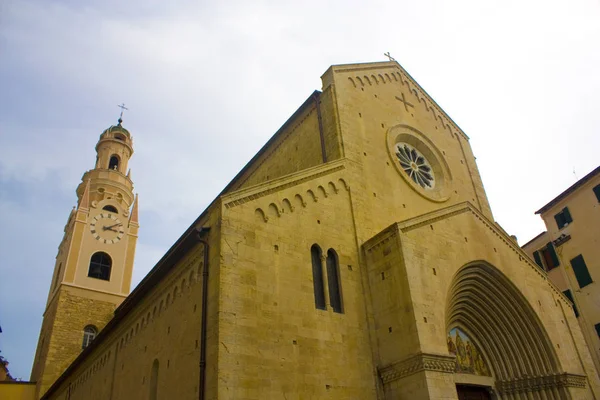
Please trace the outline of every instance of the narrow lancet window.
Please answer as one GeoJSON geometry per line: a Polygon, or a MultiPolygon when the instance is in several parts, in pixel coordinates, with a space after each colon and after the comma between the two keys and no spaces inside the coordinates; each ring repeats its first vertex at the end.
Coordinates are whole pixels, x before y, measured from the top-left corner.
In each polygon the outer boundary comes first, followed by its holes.
{"type": "Polygon", "coordinates": [[[149,399],[152,400],[157,400],[158,396],[158,380],[159,366],[159,362],[156,358],[153,362],[151,370],[150,381],[150,392],[149,399]]]}
{"type": "Polygon", "coordinates": [[[327,268],[327,276],[329,293],[330,301],[331,306],[335,312],[342,313],[342,300],[340,284],[339,269],[339,264],[338,257],[336,253],[333,249],[329,249],[327,253],[327,258],[326,262],[327,268]]]}
{"type": "Polygon", "coordinates": [[[326,309],[323,275],[322,260],[322,252],[320,247],[315,243],[311,248],[312,269],[313,277],[314,292],[315,304],[316,308],[324,310],[326,309]]]}

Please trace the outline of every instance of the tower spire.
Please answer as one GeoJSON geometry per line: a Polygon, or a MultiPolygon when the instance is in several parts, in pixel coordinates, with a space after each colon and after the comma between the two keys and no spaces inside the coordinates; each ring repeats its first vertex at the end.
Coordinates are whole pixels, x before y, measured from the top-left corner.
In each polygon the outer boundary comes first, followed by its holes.
{"type": "Polygon", "coordinates": [[[131,213],[130,219],[130,223],[138,223],[138,194],[136,193],[134,202],[133,207],[131,213]]]}

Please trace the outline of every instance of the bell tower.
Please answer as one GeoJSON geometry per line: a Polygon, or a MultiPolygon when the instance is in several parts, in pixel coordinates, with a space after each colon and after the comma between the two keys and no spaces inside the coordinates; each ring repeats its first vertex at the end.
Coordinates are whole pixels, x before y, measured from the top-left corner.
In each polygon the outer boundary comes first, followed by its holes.
{"type": "Polygon", "coordinates": [[[64,231],[64,236],[59,246],[31,375],[31,380],[37,382],[37,398],[41,397],[44,393],[84,348],[88,346],[112,317],[114,310],[129,295],[138,233],[138,199],[134,192],[128,163],[133,153],[132,137],[119,118],[118,124],[107,129],[102,133],[95,148],[97,154],[94,168],[84,173],[82,179],[76,190],[78,201],[70,213],[64,231]]]}

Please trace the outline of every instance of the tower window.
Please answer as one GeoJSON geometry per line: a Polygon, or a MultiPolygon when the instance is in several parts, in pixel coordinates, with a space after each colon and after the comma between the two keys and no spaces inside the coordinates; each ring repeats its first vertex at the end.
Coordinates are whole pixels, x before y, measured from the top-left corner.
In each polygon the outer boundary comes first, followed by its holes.
{"type": "Polygon", "coordinates": [[[596,185],[593,189],[593,191],[599,203],[600,201],[600,184],[598,185],[596,185]]]}
{"type": "Polygon", "coordinates": [[[97,252],[92,255],[91,259],[88,273],[88,277],[90,277],[104,280],[109,281],[111,272],[112,261],[109,255],[103,252],[97,252]]]}
{"type": "Polygon", "coordinates": [[[125,138],[121,135],[117,135],[119,134],[115,135],[115,139],[122,141],[125,141],[125,138]]]}
{"type": "Polygon", "coordinates": [[[315,304],[316,308],[324,310],[326,309],[324,287],[323,275],[322,260],[321,261],[322,253],[321,249],[316,243],[311,248],[312,271],[313,275],[314,296],[315,300],[315,304]]]}
{"type": "Polygon", "coordinates": [[[106,206],[104,206],[103,209],[104,210],[114,213],[118,213],[118,211],[114,206],[108,205],[106,206]]]}
{"type": "Polygon", "coordinates": [[[119,164],[119,160],[118,156],[114,155],[112,156],[111,157],[109,163],[109,169],[114,170],[118,170],[119,164]]]}
{"type": "Polygon", "coordinates": [[[330,303],[334,311],[338,313],[342,313],[342,306],[340,285],[339,272],[339,266],[338,257],[336,253],[333,249],[329,249],[327,253],[327,258],[326,262],[328,286],[329,290],[330,303]]]}
{"type": "Polygon", "coordinates": [[[90,345],[97,335],[98,332],[96,327],[92,325],[89,325],[84,328],[83,340],[82,345],[82,349],[84,349],[90,345]]]}

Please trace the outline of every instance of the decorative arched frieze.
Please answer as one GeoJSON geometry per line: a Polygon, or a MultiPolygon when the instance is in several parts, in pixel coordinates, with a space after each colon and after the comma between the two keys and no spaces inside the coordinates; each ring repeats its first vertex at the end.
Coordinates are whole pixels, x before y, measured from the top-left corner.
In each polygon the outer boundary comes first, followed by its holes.
{"type": "Polygon", "coordinates": [[[268,207],[268,213],[269,217],[281,217],[281,215],[280,211],[278,207],[275,203],[270,203],[268,207]]]}
{"type": "Polygon", "coordinates": [[[263,210],[261,208],[257,208],[255,211],[255,215],[259,220],[260,221],[264,222],[268,222],[268,218],[265,214],[263,210]]]}
{"type": "Polygon", "coordinates": [[[320,185],[319,185],[317,189],[317,193],[324,198],[327,198],[328,196],[328,195],[324,187],[320,185]]]}
{"type": "Polygon", "coordinates": [[[292,213],[294,211],[294,207],[291,203],[286,197],[282,202],[282,204],[284,212],[292,213]]]}
{"type": "Polygon", "coordinates": [[[294,201],[297,205],[298,207],[302,207],[303,209],[307,205],[303,198],[300,194],[296,194],[294,197],[294,201]]]}
{"type": "Polygon", "coordinates": [[[329,182],[328,185],[329,190],[333,193],[337,194],[338,193],[338,189],[334,183],[333,182],[329,182]]]}

